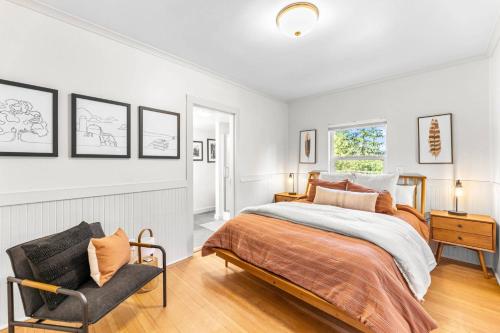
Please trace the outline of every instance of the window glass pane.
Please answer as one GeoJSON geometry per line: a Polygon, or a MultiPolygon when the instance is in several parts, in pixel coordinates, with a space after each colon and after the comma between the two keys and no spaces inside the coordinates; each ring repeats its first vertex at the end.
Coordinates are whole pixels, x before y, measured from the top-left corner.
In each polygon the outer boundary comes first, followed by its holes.
{"type": "Polygon", "coordinates": [[[332,146],[335,156],[341,157],[356,156],[384,156],[386,148],[386,139],[385,141],[386,133],[385,126],[373,126],[375,127],[356,128],[337,130],[335,130],[332,136],[332,146]]]}
{"type": "Polygon", "coordinates": [[[382,160],[335,160],[335,171],[340,173],[345,172],[351,172],[358,171],[356,172],[375,173],[383,173],[384,161],[382,160]]]}

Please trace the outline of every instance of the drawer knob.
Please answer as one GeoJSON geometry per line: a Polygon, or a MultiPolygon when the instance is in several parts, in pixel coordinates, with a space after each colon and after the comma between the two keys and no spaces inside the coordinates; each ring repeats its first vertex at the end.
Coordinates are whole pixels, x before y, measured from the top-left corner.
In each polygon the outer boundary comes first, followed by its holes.
{"type": "Polygon", "coordinates": [[[463,240],[461,236],[458,236],[458,240],[463,240]]]}
{"type": "Polygon", "coordinates": [[[460,228],[462,228],[462,224],[460,224],[456,225],[460,228]]]}

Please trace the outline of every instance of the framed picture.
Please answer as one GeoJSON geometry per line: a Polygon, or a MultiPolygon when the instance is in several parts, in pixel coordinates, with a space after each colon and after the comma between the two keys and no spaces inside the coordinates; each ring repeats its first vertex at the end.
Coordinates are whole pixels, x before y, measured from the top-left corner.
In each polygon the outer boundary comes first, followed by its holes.
{"type": "Polygon", "coordinates": [[[214,139],[207,139],[207,162],[210,163],[215,163],[216,159],[216,140],[214,139]]]}
{"type": "Polygon", "coordinates": [[[41,156],[54,157],[58,156],[58,91],[53,89],[4,80],[0,80],[0,156],[41,156]]]}
{"type": "Polygon", "coordinates": [[[418,140],[419,162],[421,164],[453,164],[452,124],[452,113],[421,117],[418,118],[418,140]]]}
{"type": "Polygon", "coordinates": [[[314,129],[312,130],[306,130],[300,131],[299,142],[300,146],[299,153],[299,163],[306,164],[316,164],[316,130],[314,129]]]}
{"type": "Polygon", "coordinates": [[[180,114],[172,112],[141,106],[139,108],[139,158],[175,159],[180,159],[180,114]]]}
{"type": "Polygon", "coordinates": [[[203,161],[203,141],[193,141],[193,161],[203,161]]]}
{"type": "Polygon", "coordinates": [[[71,157],[77,157],[114,158],[130,158],[130,104],[98,98],[76,94],[71,94],[72,120],[71,132],[72,142],[72,148],[71,157]]]}

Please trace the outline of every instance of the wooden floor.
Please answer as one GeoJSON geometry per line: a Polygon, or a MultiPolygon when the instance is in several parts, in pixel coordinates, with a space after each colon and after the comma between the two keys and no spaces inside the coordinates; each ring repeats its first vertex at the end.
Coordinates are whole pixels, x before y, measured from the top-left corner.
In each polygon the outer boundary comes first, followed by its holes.
{"type": "MultiPolygon", "coordinates": [[[[146,332],[183,332],[321,332],[352,332],[352,330],[329,316],[323,314],[233,266],[225,269],[223,260],[213,256],[203,258],[197,253],[193,258],[169,267],[168,293],[169,301],[167,309],[161,307],[161,293],[159,288],[152,292],[133,296],[91,328],[91,332],[98,333],[123,332],[131,333],[146,332]]],[[[500,288],[494,279],[485,280],[478,267],[443,260],[432,274],[432,285],[426,297],[424,307],[437,321],[440,327],[436,332],[500,332],[500,288]]],[[[16,332],[48,332],[43,330],[22,329],[18,328],[16,332]]]]}

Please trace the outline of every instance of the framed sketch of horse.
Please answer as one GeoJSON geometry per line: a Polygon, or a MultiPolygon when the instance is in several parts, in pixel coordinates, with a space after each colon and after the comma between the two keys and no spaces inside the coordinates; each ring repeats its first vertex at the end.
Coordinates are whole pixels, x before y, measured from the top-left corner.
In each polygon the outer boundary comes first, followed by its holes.
{"type": "Polygon", "coordinates": [[[139,108],[139,158],[174,159],[180,159],[180,114],[178,113],[141,106],[139,108]]]}
{"type": "Polygon", "coordinates": [[[0,80],[0,155],[5,156],[43,156],[54,157],[58,156],[58,90],[10,81],[0,80]]]}
{"type": "Polygon", "coordinates": [[[93,97],[76,94],[71,95],[72,118],[71,122],[72,150],[71,157],[77,157],[104,158],[130,158],[130,104],[93,97]]]}

